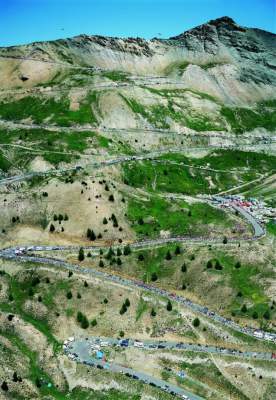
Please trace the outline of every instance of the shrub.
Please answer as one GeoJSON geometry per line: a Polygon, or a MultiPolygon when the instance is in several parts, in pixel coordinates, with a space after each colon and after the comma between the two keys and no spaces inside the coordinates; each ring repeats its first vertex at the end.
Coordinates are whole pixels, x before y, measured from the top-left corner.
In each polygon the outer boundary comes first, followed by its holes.
{"type": "Polygon", "coordinates": [[[195,327],[199,327],[200,323],[200,322],[199,318],[195,318],[193,321],[193,326],[195,327]]]}
{"type": "Polygon", "coordinates": [[[91,322],[91,326],[94,327],[97,325],[97,320],[95,319],[94,318],[91,322]]]}
{"type": "Polygon", "coordinates": [[[235,265],[236,270],[237,269],[241,268],[241,263],[238,261],[235,265]]]}
{"type": "Polygon", "coordinates": [[[168,300],[167,307],[166,306],[167,310],[168,311],[172,311],[172,304],[170,300],[168,300]]]}
{"type": "Polygon", "coordinates": [[[100,260],[99,263],[99,267],[103,268],[104,267],[104,263],[103,260],[100,260]]]}
{"type": "Polygon", "coordinates": [[[213,266],[212,262],[213,261],[209,260],[206,265],[207,269],[211,269],[213,266]]]}
{"type": "Polygon", "coordinates": [[[108,224],[108,221],[106,217],[104,217],[103,220],[103,224],[106,224],[104,225],[108,224]]]}
{"type": "Polygon", "coordinates": [[[138,261],[143,261],[144,259],[144,255],[143,254],[139,254],[138,259],[138,261]]]}
{"type": "Polygon", "coordinates": [[[128,307],[130,306],[130,302],[128,298],[125,300],[125,304],[127,308],[128,307]]]}
{"type": "Polygon", "coordinates": [[[170,251],[168,250],[165,258],[167,259],[165,260],[171,260],[172,258],[170,251]]]}
{"type": "Polygon", "coordinates": [[[114,196],[111,194],[108,199],[110,202],[114,202],[114,196]]]}

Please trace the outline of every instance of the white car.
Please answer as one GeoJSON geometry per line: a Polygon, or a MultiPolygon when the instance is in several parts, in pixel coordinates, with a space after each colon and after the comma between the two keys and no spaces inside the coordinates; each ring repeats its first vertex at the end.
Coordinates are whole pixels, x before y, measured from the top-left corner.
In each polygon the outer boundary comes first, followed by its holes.
{"type": "Polygon", "coordinates": [[[134,347],[143,348],[144,346],[145,345],[141,342],[139,341],[134,341],[134,345],[133,343],[134,347]]]}

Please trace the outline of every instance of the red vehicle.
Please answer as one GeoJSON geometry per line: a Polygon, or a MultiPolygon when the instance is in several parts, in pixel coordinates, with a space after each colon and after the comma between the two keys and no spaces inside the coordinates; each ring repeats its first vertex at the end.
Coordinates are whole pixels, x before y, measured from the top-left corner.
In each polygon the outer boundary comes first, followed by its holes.
{"type": "Polygon", "coordinates": [[[271,355],[271,359],[276,359],[276,353],[272,353],[271,355]]]}

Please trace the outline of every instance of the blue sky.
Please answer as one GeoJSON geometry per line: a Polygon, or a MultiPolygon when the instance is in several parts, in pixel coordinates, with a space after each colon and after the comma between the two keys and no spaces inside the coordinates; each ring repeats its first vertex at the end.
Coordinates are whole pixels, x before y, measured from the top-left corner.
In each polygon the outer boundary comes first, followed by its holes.
{"type": "Polygon", "coordinates": [[[276,0],[0,0],[0,46],[4,46],[28,43],[34,41],[49,40],[74,36],[81,33],[114,36],[139,36],[147,38],[151,38],[156,36],[169,37],[180,33],[195,26],[224,15],[228,15],[241,25],[260,28],[276,33],[276,0]]]}

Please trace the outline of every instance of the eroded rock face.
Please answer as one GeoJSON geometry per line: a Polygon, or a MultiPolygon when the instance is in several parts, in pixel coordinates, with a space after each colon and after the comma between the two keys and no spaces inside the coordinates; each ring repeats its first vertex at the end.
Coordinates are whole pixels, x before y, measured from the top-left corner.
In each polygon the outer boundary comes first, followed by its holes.
{"type": "MultiPolygon", "coordinates": [[[[20,68],[24,68],[24,64],[33,60],[47,61],[51,69],[58,63],[97,68],[108,70],[119,70],[138,75],[169,75],[181,80],[190,88],[198,90],[199,81],[204,81],[206,92],[210,94],[219,93],[219,99],[227,103],[243,104],[272,98],[275,92],[276,80],[276,35],[259,29],[241,27],[232,19],[227,16],[208,22],[169,39],[157,39],[147,40],[139,38],[124,38],[81,35],[68,39],[63,39],[50,42],[38,42],[22,46],[17,46],[6,48],[0,48],[0,57],[10,57],[16,64],[16,57],[23,57],[27,60],[20,64],[20,68]],[[189,70],[188,66],[195,66],[199,68],[189,70]]],[[[44,76],[50,73],[42,68],[39,66],[39,74],[44,76]]],[[[10,59],[7,68],[11,68],[10,59]]],[[[1,74],[5,76],[5,69],[1,74]]],[[[28,72],[31,67],[28,63],[28,72]]]]}

